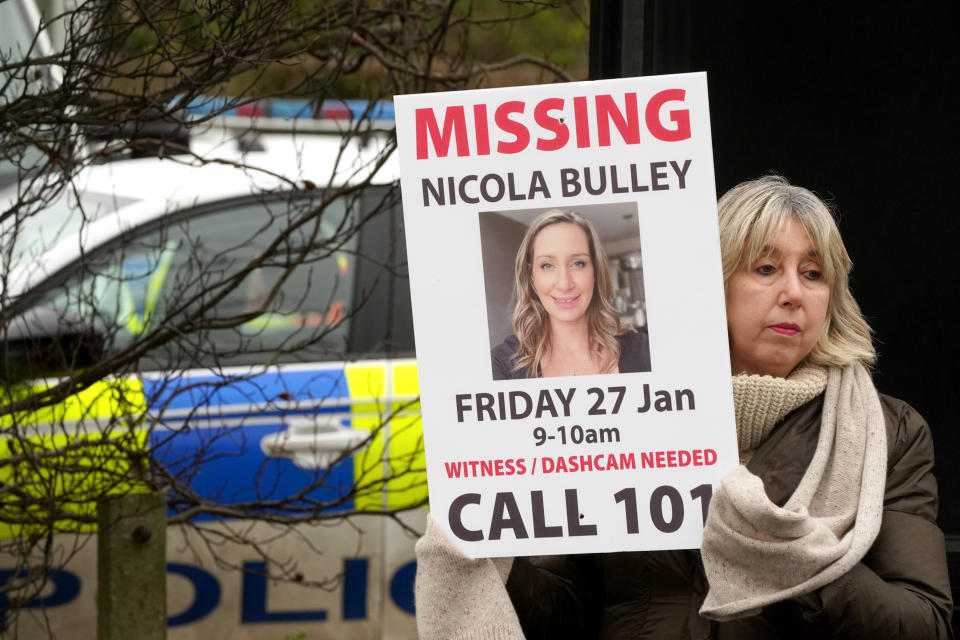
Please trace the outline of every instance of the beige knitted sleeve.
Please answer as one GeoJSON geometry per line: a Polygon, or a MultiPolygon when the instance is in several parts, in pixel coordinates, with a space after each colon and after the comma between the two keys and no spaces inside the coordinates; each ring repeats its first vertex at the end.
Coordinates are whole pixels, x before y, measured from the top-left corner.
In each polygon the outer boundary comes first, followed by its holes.
{"type": "Polygon", "coordinates": [[[513,558],[471,559],[458,551],[428,515],[426,532],[416,545],[417,569],[415,584],[415,603],[418,632],[421,640],[524,640],[523,632],[504,585],[512,567],[513,558]]]}

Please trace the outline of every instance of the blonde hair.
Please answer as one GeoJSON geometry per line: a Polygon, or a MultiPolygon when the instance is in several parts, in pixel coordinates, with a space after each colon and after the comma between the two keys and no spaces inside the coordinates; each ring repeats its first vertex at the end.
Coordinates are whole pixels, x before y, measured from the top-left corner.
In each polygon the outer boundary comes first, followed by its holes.
{"type": "Polygon", "coordinates": [[[771,240],[792,220],[802,225],[812,245],[820,257],[823,275],[830,288],[827,316],[819,338],[803,362],[814,364],[844,366],[858,361],[868,367],[876,361],[876,353],[871,340],[871,330],[849,288],[849,275],[852,265],[831,211],[823,201],[807,189],[792,185],[783,176],[772,175],[739,184],[723,195],[718,202],[718,212],[724,283],[725,287],[732,274],[755,263],[771,244],[771,240]]]}
{"type": "Polygon", "coordinates": [[[611,367],[619,360],[620,346],[615,337],[625,331],[619,320],[619,316],[611,302],[613,291],[608,260],[594,227],[586,218],[576,212],[553,209],[540,214],[529,226],[518,250],[515,262],[515,292],[516,302],[512,322],[519,345],[514,357],[514,370],[526,369],[533,378],[539,375],[541,360],[551,347],[549,317],[533,286],[532,269],[532,251],[535,238],[545,227],[560,223],[574,224],[586,233],[594,269],[594,288],[588,311],[588,336],[592,354],[610,354],[603,367],[611,367]]]}

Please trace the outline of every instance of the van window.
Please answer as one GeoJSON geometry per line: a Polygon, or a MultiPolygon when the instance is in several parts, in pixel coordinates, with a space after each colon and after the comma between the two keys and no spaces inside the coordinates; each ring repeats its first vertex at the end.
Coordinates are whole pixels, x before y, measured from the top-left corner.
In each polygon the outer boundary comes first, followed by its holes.
{"type": "Polygon", "coordinates": [[[108,352],[122,347],[141,336],[156,335],[170,327],[177,335],[153,348],[146,359],[163,368],[219,367],[228,365],[342,359],[350,349],[348,341],[360,299],[354,289],[358,258],[358,213],[343,199],[331,202],[320,212],[321,196],[299,197],[249,197],[183,212],[112,243],[76,265],[68,277],[47,293],[38,306],[52,307],[57,313],[86,318],[105,339],[108,352]]]}
{"type": "MultiPolygon", "coordinates": [[[[0,81],[0,107],[6,106],[25,95],[55,85],[49,66],[34,65],[30,68],[17,68],[15,63],[29,58],[41,60],[53,53],[45,32],[38,32],[39,16],[31,0],[0,0],[0,67],[11,65],[0,81]],[[41,72],[42,80],[36,77],[37,70],[41,72]]],[[[24,145],[13,148],[0,148],[0,189],[16,183],[22,174],[42,166],[46,157],[36,145],[24,145]]],[[[27,136],[43,135],[31,130],[27,136]]]]}
{"type": "MultiPolygon", "coordinates": [[[[25,7],[17,0],[6,2],[0,2],[0,61],[8,63],[24,59],[30,51],[37,32],[37,25],[31,23],[25,7]]],[[[6,97],[15,95],[9,92],[17,85],[5,86],[2,95],[6,97]]]]}

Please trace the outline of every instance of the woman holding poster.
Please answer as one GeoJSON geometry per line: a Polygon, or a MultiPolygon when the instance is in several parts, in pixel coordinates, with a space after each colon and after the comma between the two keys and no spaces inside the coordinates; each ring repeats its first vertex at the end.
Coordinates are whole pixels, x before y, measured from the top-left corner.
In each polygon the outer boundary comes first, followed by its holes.
{"type": "Polygon", "coordinates": [[[829,209],[812,193],[774,176],[740,184],[722,197],[718,205],[735,407],[741,466],[724,478],[711,503],[700,550],[677,550],[472,561],[459,554],[432,523],[418,545],[417,614],[421,638],[606,638],[949,638],[952,608],[943,537],[936,523],[938,500],[930,428],[909,404],[877,393],[867,368],[876,360],[869,329],[847,285],[851,263],[829,209]]]}
{"type": "Polygon", "coordinates": [[[514,334],[493,349],[491,355],[493,378],[499,380],[522,378],[650,371],[650,358],[647,334],[622,327],[618,314],[611,302],[613,292],[608,261],[593,225],[577,212],[554,209],[539,215],[527,229],[517,254],[515,264],[515,294],[517,302],[513,315],[514,334]]]}

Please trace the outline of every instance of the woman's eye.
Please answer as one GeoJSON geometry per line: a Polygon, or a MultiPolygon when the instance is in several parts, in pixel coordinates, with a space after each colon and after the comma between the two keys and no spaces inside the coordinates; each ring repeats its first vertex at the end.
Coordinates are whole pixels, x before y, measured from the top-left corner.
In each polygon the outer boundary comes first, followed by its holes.
{"type": "Polygon", "coordinates": [[[541,263],[540,268],[541,270],[548,271],[553,269],[554,265],[550,263],[541,263]]]}
{"type": "Polygon", "coordinates": [[[582,260],[577,260],[572,263],[573,268],[581,269],[586,267],[586,261],[582,260]]]}
{"type": "Polygon", "coordinates": [[[764,275],[772,275],[776,271],[773,265],[767,264],[758,266],[755,270],[757,274],[764,275]]]}
{"type": "Polygon", "coordinates": [[[822,273],[818,270],[807,270],[802,273],[808,280],[815,281],[822,279],[822,273]]]}

